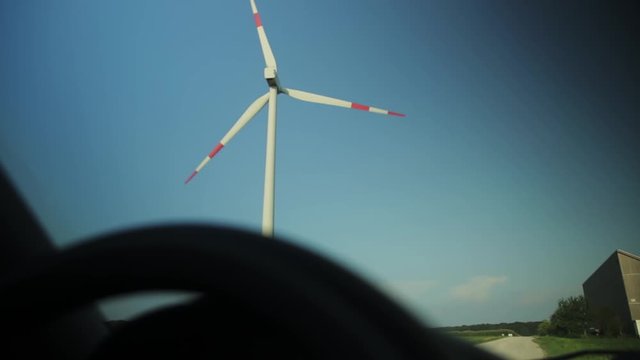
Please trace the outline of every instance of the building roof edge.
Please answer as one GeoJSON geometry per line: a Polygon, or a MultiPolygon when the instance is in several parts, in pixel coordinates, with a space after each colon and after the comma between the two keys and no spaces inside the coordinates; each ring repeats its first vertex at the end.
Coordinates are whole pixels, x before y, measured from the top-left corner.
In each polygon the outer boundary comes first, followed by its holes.
{"type": "Polygon", "coordinates": [[[617,248],[616,253],[631,257],[632,258],[633,258],[640,261],[640,256],[630,253],[620,249],[618,249],[617,248]]]}

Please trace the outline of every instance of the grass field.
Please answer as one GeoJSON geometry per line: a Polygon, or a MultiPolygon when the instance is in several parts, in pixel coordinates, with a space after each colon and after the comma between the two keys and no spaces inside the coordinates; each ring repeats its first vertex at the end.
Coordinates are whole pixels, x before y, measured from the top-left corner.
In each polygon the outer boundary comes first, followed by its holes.
{"type": "MultiPolygon", "coordinates": [[[[596,349],[631,350],[635,350],[640,351],[640,339],[636,338],[563,338],[548,336],[538,337],[533,341],[539,344],[541,348],[545,351],[546,356],[555,356],[583,350],[596,349]]],[[[579,357],[580,360],[591,360],[610,359],[610,356],[600,355],[579,357]]]]}
{"type": "Polygon", "coordinates": [[[515,332],[511,330],[507,329],[500,329],[496,330],[479,330],[473,331],[469,330],[461,331],[447,331],[446,333],[472,343],[475,344],[486,342],[502,338],[502,334],[506,334],[510,333],[515,334],[515,332]]]}

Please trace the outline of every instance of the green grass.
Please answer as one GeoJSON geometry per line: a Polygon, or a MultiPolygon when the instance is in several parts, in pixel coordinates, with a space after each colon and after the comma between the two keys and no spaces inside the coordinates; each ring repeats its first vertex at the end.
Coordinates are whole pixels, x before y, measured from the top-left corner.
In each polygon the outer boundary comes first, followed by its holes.
{"type": "MultiPolygon", "coordinates": [[[[597,349],[618,350],[636,350],[640,351],[640,339],[636,338],[597,338],[593,337],[585,338],[563,338],[548,336],[538,337],[533,341],[539,344],[547,356],[555,356],[583,350],[597,349]]],[[[593,360],[610,359],[610,357],[605,355],[594,355],[577,358],[581,360],[593,360]]]]}
{"type": "Polygon", "coordinates": [[[475,344],[496,340],[502,338],[502,334],[512,333],[516,335],[514,331],[507,329],[499,329],[495,330],[479,330],[451,331],[447,331],[446,333],[472,343],[475,344]]]}

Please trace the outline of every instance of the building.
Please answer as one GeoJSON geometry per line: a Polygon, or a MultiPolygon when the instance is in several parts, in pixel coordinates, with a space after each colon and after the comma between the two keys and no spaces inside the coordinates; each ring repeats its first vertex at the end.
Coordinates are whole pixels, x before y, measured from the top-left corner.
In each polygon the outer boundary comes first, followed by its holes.
{"type": "Polygon", "coordinates": [[[604,334],[615,335],[622,333],[640,335],[640,257],[636,255],[617,249],[583,284],[584,295],[589,309],[594,318],[594,325],[600,329],[604,334]]]}

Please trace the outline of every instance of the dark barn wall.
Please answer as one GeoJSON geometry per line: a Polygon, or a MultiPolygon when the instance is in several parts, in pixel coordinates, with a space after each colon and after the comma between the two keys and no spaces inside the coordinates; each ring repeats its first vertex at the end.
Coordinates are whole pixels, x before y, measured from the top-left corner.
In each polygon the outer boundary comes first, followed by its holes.
{"type": "Polygon", "coordinates": [[[631,334],[636,333],[632,325],[630,309],[622,273],[621,266],[620,253],[616,250],[583,284],[584,295],[590,310],[594,316],[596,325],[602,328],[619,326],[624,333],[631,334]]]}

